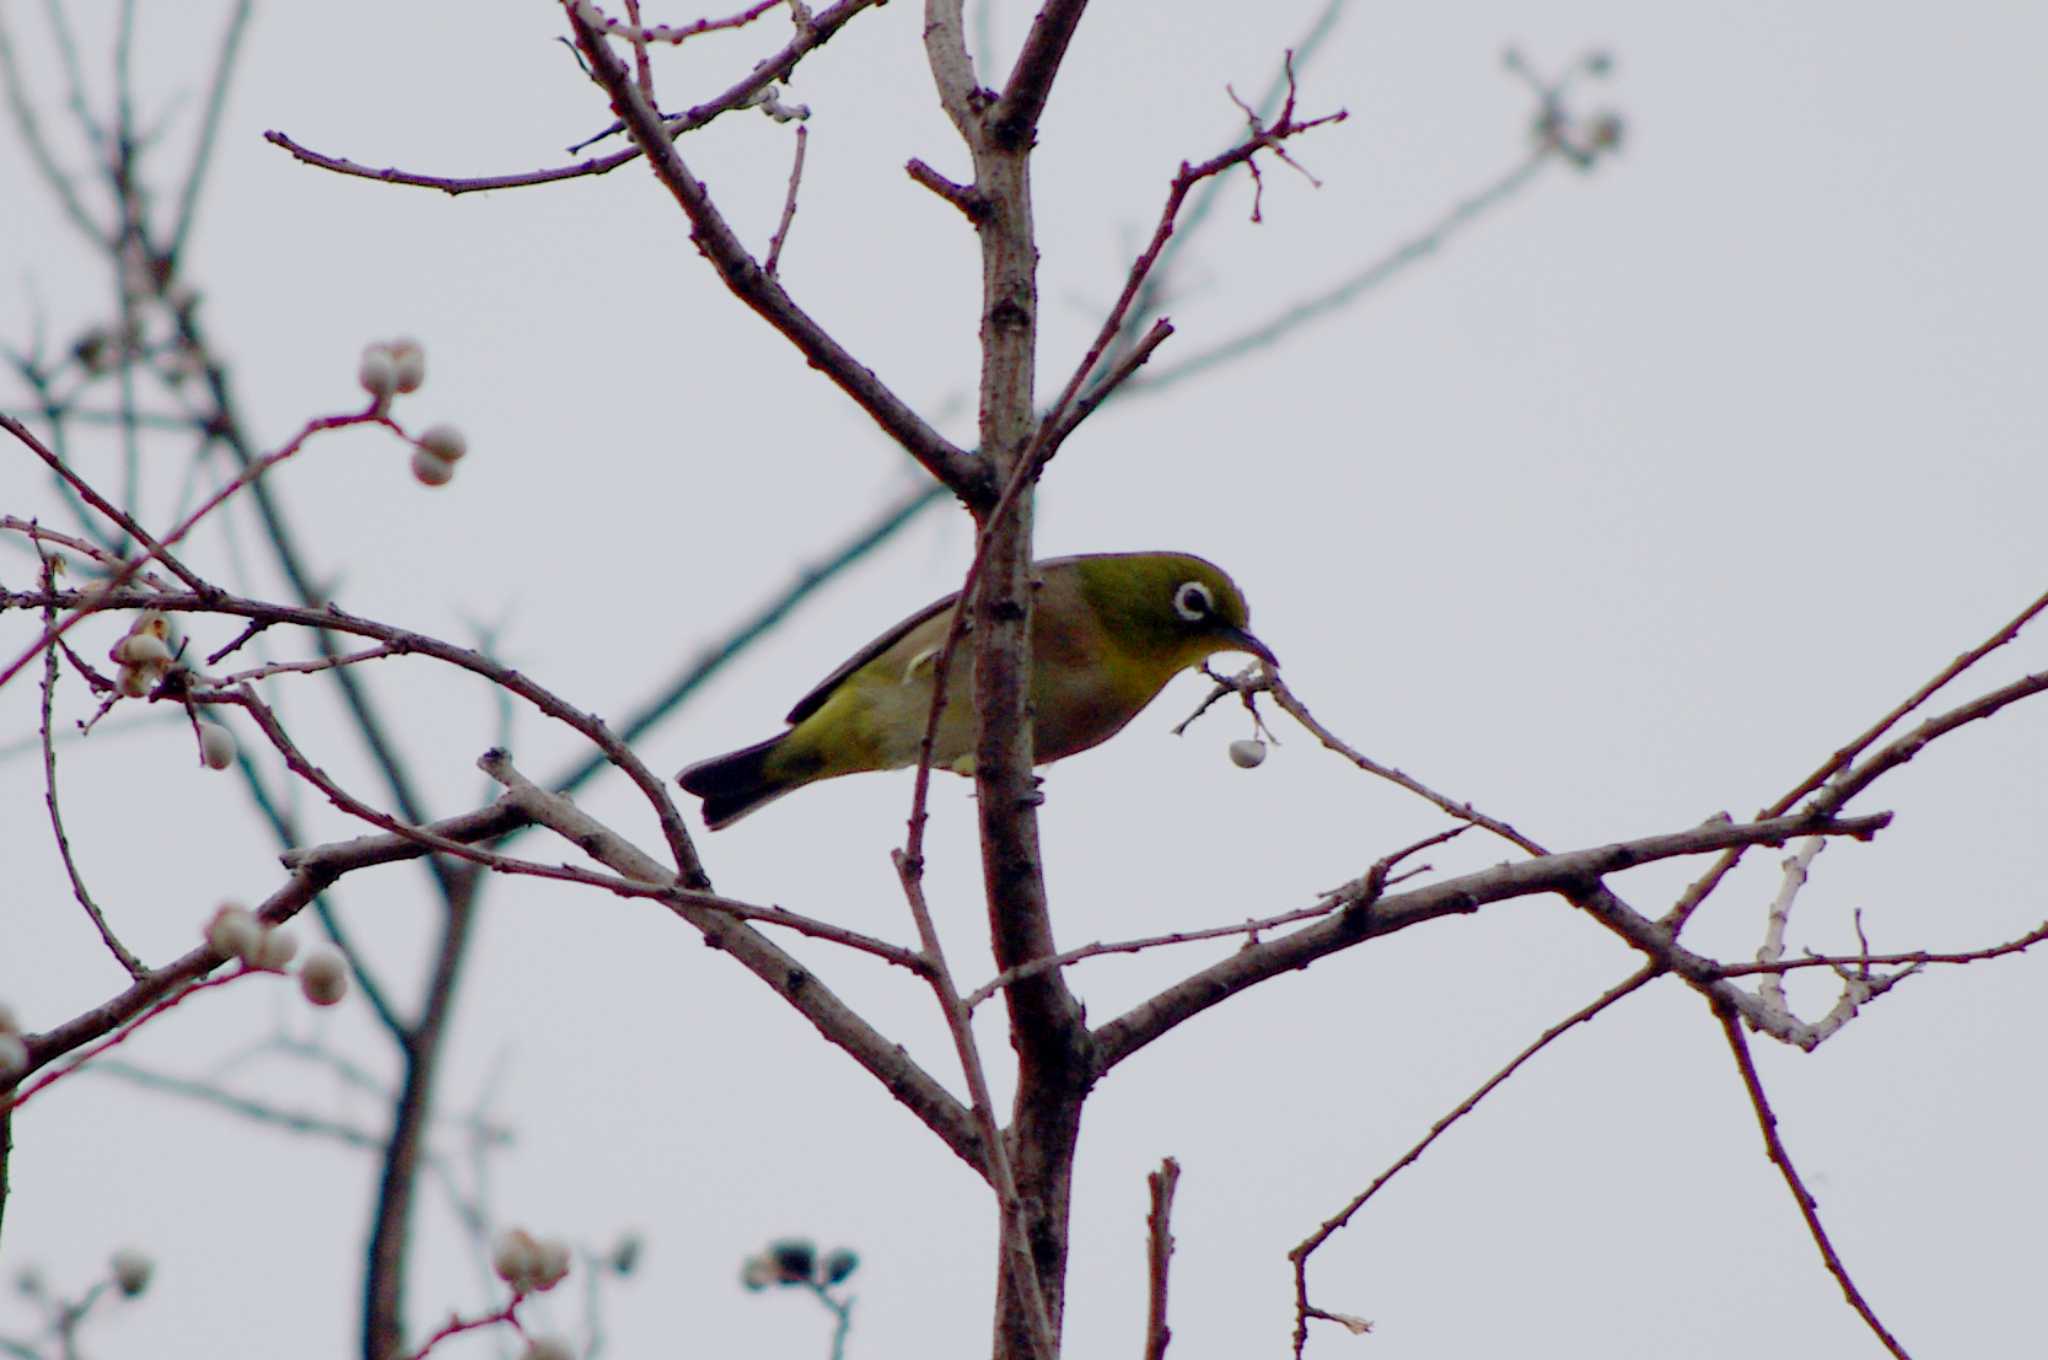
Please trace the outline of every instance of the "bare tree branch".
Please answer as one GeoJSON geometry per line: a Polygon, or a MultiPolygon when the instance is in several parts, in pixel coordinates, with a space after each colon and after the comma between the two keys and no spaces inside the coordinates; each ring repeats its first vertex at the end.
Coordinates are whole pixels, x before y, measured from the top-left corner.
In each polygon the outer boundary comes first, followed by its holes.
{"type": "Polygon", "coordinates": [[[106,1059],[92,1063],[86,1070],[148,1089],[175,1095],[206,1104],[251,1121],[293,1133],[322,1138],[358,1149],[381,1153],[387,1144],[384,1136],[326,1116],[282,1108],[228,1091],[212,1084],[153,1071],[114,1059],[106,1059]]]}
{"type": "MultiPolygon", "coordinates": [[[[494,176],[466,177],[431,175],[389,167],[378,169],[310,150],[279,131],[268,131],[264,138],[304,163],[336,173],[399,185],[434,189],[451,195],[532,186],[607,173],[641,157],[644,151],[637,145],[607,156],[556,168],[494,176]]],[[[860,12],[880,5],[884,0],[842,0],[811,16],[783,48],[752,68],[748,75],[711,100],[662,120],[665,137],[673,138],[701,128],[723,114],[752,103],[771,85],[784,80],[802,59],[833,36],[860,12]]],[[[600,136],[608,136],[625,129],[620,121],[600,136]]]]}
{"type": "Polygon", "coordinates": [[[85,1067],[101,1054],[127,1041],[145,1025],[201,992],[225,985],[260,971],[245,965],[232,972],[211,977],[190,979],[167,991],[147,1009],[140,1012],[125,1026],[111,1029],[85,1048],[66,1066],[44,1072],[38,1079],[17,1086],[0,1097],[0,1106],[10,1115],[43,1091],[85,1067]]]}
{"type": "MultiPolygon", "coordinates": [[[[0,612],[8,608],[39,608],[50,602],[64,609],[90,606],[104,610],[151,608],[172,612],[201,612],[281,623],[364,637],[395,646],[408,653],[431,657],[475,673],[585,736],[628,776],[653,808],[686,881],[702,887],[709,884],[679,815],[662,782],[597,718],[576,709],[516,669],[505,666],[472,649],[460,647],[420,633],[386,625],[330,607],[317,610],[244,599],[215,590],[205,597],[176,591],[151,592],[130,588],[87,592],[61,591],[45,595],[0,592],[0,612]]],[[[400,819],[409,820],[401,807],[400,819]]]]}
{"type": "Polygon", "coordinates": [[[1659,964],[1700,986],[1720,985],[1751,1011],[1756,1000],[1722,980],[1715,962],[1689,952],[1657,932],[1655,922],[1630,911],[1599,884],[1604,876],[1663,859],[1714,852],[1736,844],[1781,845],[1808,834],[1868,839],[1890,822],[1890,813],[1838,821],[1804,814],[1748,824],[1711,822],[1689,830],[1510,863],[1370,901],[1370,911],[1347,910],[1288,935],[1241,950],[1171,986],[1093,1032],[1097,1071],[1103,1074],[1180,1023],[1251,986],[1367,940],[1448,915],[1467,914],[1493,902],[1547,893],[1564,894],[1584,909],[1591,900],[1603,921],[1659,964]]]}
{"type": "MultiPolygon", "coordinates": [[[[60,809],[57,785],[57,764],[53,736],[53,707],[59,668],[59,651],[54,647],[46,651],[41,693],[40,735],[44,770],[45,802],[51,825],[53,838],[73,890],[73,894],[108,949],[133,980],[145,977],[149,969],[118,939],[86,886],[73,854],[60,809]]],[[[43,583],[46,592],[54,590],[56,571],[51,558],[43,558],[43,583]]],[[[46,607],[43,615],[45,631],[55,627],[55,609],[46,607]]]]}
{"type": "MultiPolygon", "coordinates": [[[[1256,154],[1264,149],[1284,155],[1283,142],[1315,128],[1345,120],[1345,111],[1302,121],[1295,120],[1291,69],[1288,94],[1276,119],[1269,126],[1253,118],[1250,131],[1233,147],[1195,166],[1184,161],[1173,178],[1151,238],[1130,267],[1123,287],[1063,390],[1040,422],[1029,455],[1012,477],[1011,484],[1036,477],[1086,413],[1076,409],[1082,393],[1093,388],[1090,409],[1101,404],[1172,331],[1162,319],[1110,370],[1098,373],[1104,358],[1125,328],[1133,306],[1173,234],[1189,193],[1197,186],[1241,164],[1253,167],[1256,154]]],[[[1015,493],[1005,486],[1006,497],[1015,493]]]]}
{"type": "Polygon", "coordinates": [[[777,273],[781,255],[795,216],[798,192],[801,180],[808,134],[808,129],[800,125],[795,131],[795,147],[787,194],[779,223],[772,237],[763,267],[765,273],[772,276],[777,273]]]}
{"type": "MultiPolygon", "coordinates": [[[[2048,593],[2044,593],[1982,642],[1956,658],[1876,723],[1831,755],[1827,760],[1759,815],[1765,817],[1781,815],[1850,766],[1857,757],[1940,690],[1995,651],[2012,642],[2027,625],[2048,608],[2048,593]]],[[[1740,859],[1740,852],[1729,852],[1683,894],[1663,920],[1674,930],[1679,930],[1740,859]]]]}
{"type": "Polygon", "coordinates": [[[180,184],[178,207],[164,256],[174,267],[182,261],[196,217],[198,204],[207,179],[217,142],[229,84],[237,67],[240,46],[253,5],[252,0],[237,0],[228,22],[208,88],[205,110],[189,167],[180,184]]]}
{"type": "Polygon", "coordinates": [[[1879,966],[1904,966],[1969,965],[2024,952],[2048,940],[2048,921],[2020,936],[2000,943],[1971,950],[1943,952],[1920,950],[1850,956],[1815,954],[1795,960],[1722,965],[1722,975],[1731,978],[1821,967],[1839,969],[1879,966]]]}
{"type": "Polygon", "coordinates": [[[999,101],[990,111],[986,125],[993,148],[1003,151],[1027,150],[1035,138],[1039,120],[1068,47],[1087,6],[1087,0],[1048,0],[1036,15],[999,101]]]}
{"type": "Polygon", "coordinates": [[[792,342],[804,355],[948,488],[970,504],[992,500],[989,470],[984,461],[955,447],[904,403],[793,300],[778,280],[766,273],[743,246],[700,182],[684,163],[657,112],[642,98],[629,73],[602,39],[581,17],[574,0],[564,6],[579,47],[636,143],[649,158],[656,176],[675,198],[692,224],[692,238],[734,295],[792,342]]]}
{"type": "Polygon", "coordinates": [[[1819,1217],[1817,1202],[1803,1183],[1778,1132],[1776,1117],[1770,1106],[1740,1022],[1733,1008],[1716,1002],[1714,1008],[1752,1104],[1769,1157],[1786,1182],[1828,1271],[1835,1277],[1849,1303],[1888,1352],[1899,1360],[1911,1360],[1907,1352],[1885,1327],[1860,1292],[1832,1244],[1819,1217]]]}
{"type": "Polygon", "coordinates": [[[19,135],[36,168],[67,218],[88,240],[105,249],[110,238],[84,204],[71,177],[63,171],[43,131],[13,46],[4,8],[0,10],[0,88],[5,90],[9,110],[19,135]]]}
{"type": "Polygon", "coordinates": [[[476,907],[477,874],[451,879],[423,1006],[403,1045],[404,1070],[380,1169],[378,1189],[374,1203],[364,1287],[363,1339],[366,1356],[392,1355],[403,1345],[406,1277],[405,1263],[411,1240],[419,1180],[446,1035],[476,907]]]}
{"type": "MultiPolygon", "coordinates": [[[[113,998],[43,1033],[24,1036],[29,1056],[24,1076],[129,1022],[181,986],[213,971],[226,961],[224,956],[203,944],[150,973],[113,998]]],[[[272,926],[290,919],[325,888],[355,869],[412,857],[416,852],[388,837],[368,837],[302,851],[293,858],[287,879],[254,912],[259,920],[272,926]]],[[[469,842],[498,836],[520,822],[520,815],[514,808],[497,806],[434,823],[426,829],[450,840],[469,842]]]]}
{"type": "MultiPolygon", "coordinates": [[[[971,142],[976,133],[976,114],[992,93],[981,90],[967,46],[963,21],[963,0],[925,0],[923,37],[927,63],[933,74],[940,104],[963,139],[971,142]]],[[[976,214],[969,212],[970,221],[976,214]]]]}
{"type": "MultiPolygon", "coordinates": [[[[1257,944],[1261,935],[1282,925],[1320,918],[1349,905],[1342,895],[1334,894],[1316,905],[1231,925],[1188,930],[1116,942],[1096,942],[1002,972],[966,996],[965,1003],[970,1010],[1019,979],[1086,959],[1113,954],[1135,953],[1170,945],[1243,935],[1247,944],[1257,944]]],[[[1459,826],[1420,840],[1377,861],[1366,881],[1385,887],[1393,866],[1422,849],[1454,839],[1470,828],[1459,826]]],[[[1427,872],[1428,866],[1421,866],[1411,873],[1427,872]]]]}
{"type": "Polygon", "coordinates": [[[1261,666],[1249,671],[1249,677],[1228,678],[1206,671],[1217,686],[1192,717],[1175,730],[1177,734],[1224,694],[1235,692],[1249,698],[1263,691],[1271,694],[1275,703],[1315,736],[1323,745],[1366,772],[1412,792],[1453,817],[1482,828],[1535,856],[1547,854],[1545,848],[1507,823],[1479,811],[1471,803],[1454,800],[1400,770],[1374,761],[1349,745],[1323,725],[1280,678],[1261,666]]]}
{"type": "MultiPolygon", "coordinates": [[[[704,936],[707,943],[730,954],[807,1018],[827,1040],[846,1052],[978,1174],[986,1175],[986,1154],[971,1111],[913,1062],[901,1046],[889,1041],[829,991],[810,969],[744,924],[723,913],[679,900],[671,908],[704,936]]],[[[652,884],[669,884],[679,877],[619,838],[590,836],[591,823],[568,802],[528,782],[501,758],[489,761],[484,768],[506,785],[509,799],[525,814],[585,848],[623,876],[652,884]]]]}
{"type": "Polygon", "coordinates": [[[1440,1136],[1467,1115],[1546,1046],[1575,1027],[1586,1024],[1607,1009],[1661,975],[1662,969],[1652,963],[1549,1028],[1457,1105],[1433,1123],[1428,1133],[1340,1210],[1287,1254],[1294,1269],[1296,1323],[1293,1338],[1293,1355],[1300,1360],[1308,1337],[1308,1322],[1312,1319],[1333,1320],[1356,1330],[1357,1320],[1349,1315],[1328,1313],[1310,1303],[1306,1273],[1309,1257],[1348,1223],[1394,1176],[1417,1161],[1440,1136]]]}
{"type": "MultiPolygon", "coordinates": [[[[920,873],[913,869],[908,853],[898,850],[892,857],[919,935],[929,982],[935,994],[970,1092],[972,1109],[988,1153],[984,1174],[996,1192],[1009,1275],[1014,1287],[1028,1299],[1045,1297],[1027,1234],[1026,1219],[1009,1150],[998,1121],[972,1027],[972,1017],[955,984],[923,894],[920,873]]],[[[1032,1338],[1039,1344],[1039,1360],[1058,1360],[1049,1317],[1032,1338]]]]}
{"type": "Polygon", "coordinates": [[[1170,1222],[1173,1200],[1180,1173],[1179,1164],[1173,1157],[1166,1157],[1158,1170],[1147,1177],[1151,1205],[1147,1220],[1148,1234],[1148,1311],[1144,1354],[1145,1360],[1164,1360],[1171,1335],[1167,1319],[1169,1265],[1174,1245],[1170,1222]]]}
{"type": "MultiPolygon", "coordinates": [[[[718,18],[702,18],[686,24],[644,26],[638,21],[638,0],[627,0],[633,17],[622,21],[605,16],[594,0],[578,0],[582,12],[608,36],[623,38],[639,48],[655,43],[677,46],[691,38],[710,32],[737,29],[753,23],[786,0],[761,0],[734,14],[718,18]]],[[[642,90],[651,94],[642,70],[642,90]]]]}

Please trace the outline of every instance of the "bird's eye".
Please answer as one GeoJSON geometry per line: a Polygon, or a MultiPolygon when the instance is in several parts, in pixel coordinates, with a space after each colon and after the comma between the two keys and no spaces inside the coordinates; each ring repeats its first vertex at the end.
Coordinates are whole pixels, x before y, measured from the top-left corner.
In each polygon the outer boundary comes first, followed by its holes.
{"type": "Polygon", "coordinates": [[[1182,619],[1191,622],[1199,622],[1211,615],[1214,608],[1213,596],[1205,585],[1195,580],[1181,583],[1174,595],[1174,608],[1182,619]]]}

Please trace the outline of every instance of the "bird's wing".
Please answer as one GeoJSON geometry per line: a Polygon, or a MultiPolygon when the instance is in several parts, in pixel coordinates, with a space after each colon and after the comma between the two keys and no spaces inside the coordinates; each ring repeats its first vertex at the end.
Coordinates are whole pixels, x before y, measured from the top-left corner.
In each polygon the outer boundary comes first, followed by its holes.
{"type": "Polygon", "coordinates": [[[927,606],[886,631],[843,663],[797,702],[785,719],[793,726],[818,710],[841,683],[888,650],[920,625],[950,609],[958,597],[956,592],[927,606]]]}
{"type": "MultiPolygon", "coordinates": [[[[841,683],[899,642],[913,630],[952,607],[958,596],[956,592],[936,601],[892,627],[843,663],[797,702],[785,719],[793,726],[818,710],[841,683]]],[[[1034,571],[1042,583],[1049,568],[1065,570],[1088,555],[1072,555],[1042,560],[1035,564],[1034,571]]],[[[972,632],[971,619],[963,629],[963,635],[972,632]]]]}

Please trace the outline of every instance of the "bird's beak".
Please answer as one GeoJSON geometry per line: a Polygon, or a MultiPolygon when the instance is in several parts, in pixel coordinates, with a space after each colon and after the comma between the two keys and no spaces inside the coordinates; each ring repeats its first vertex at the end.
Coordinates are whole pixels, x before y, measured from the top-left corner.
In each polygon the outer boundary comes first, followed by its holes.
{"type": "Polygon", "coordinates": [[[1277,659],[1266,645],[1246,630],[1225,625],[1220,631],[1222,637],[1227,640],[1227,650],[1236,650],[1248,653],[1263,661],[1267,666],[1277,669],[1279,665],[1277,659]]]}

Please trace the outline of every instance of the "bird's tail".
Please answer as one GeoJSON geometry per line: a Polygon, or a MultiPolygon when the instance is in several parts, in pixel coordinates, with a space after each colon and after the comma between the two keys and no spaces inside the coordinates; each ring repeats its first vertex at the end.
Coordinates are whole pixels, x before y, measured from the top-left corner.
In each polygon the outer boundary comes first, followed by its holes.
{"type": "Polygon", "coordinates": [[[791,734],[786,732],[754,745],[696,763],[682,770],[676,778],[681,787],[702,800],[701,812],[709,829],[720,830],[768,802],[799,787],[805,780],[773,768],[773,757],[791,734]]]}

